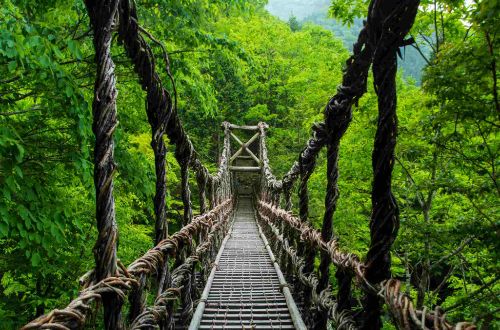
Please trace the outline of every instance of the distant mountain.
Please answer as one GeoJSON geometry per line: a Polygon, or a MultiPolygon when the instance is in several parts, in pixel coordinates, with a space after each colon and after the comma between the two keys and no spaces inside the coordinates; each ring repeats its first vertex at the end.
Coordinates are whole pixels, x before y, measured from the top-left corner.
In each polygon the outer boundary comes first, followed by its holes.
{"type": "Polygon", "coordinates": [[[330,0],[269,0],[266,7],[269,12],[283,20],[287,21],[291,16],[295,16],[298,20],[302,21],[309,16],[317,14],[326,14],[328,10],[330,4],[330,0]]]}
{"type": "MultiPolygon", "coordinates": [[[[301,23],[313,23],[321,26],[331,31],[344,42],[345,47],[351,50],[354,43],[362,26],[362,20],[356,20],[352,26],[348,27],[333,19],[328,17],[328,10],[331,0],[269,0],[266,9],[272,14],[287,22],[291,17],[295,17],[301,23]]],[[[399,64],[403,71],[403,75],[414,80],[419,85],[421,81],[422,71],[425,65],[425,61],[416,50],[410,46],[402,50],[403,59],[399,59],[399,64]]]]}

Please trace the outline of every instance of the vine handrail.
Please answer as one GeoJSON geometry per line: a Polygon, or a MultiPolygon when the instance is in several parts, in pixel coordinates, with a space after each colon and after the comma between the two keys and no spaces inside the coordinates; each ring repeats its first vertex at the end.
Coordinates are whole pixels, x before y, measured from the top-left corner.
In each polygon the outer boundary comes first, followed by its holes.
{"type": "Polygon", "coordinates": [[[282,267],[288,270],[289,279],[295,284],[297,296],[302,296],[305,302],[304,315],[309,328],[326,328],[328,320],[333,320],[339,329],[381,329],[382,301],[386,304],[395,323],[400,329],[476,329],[472,323],[461,322],[454,325],[447,321],[441,309],[437,307],[431,312],[414,308],[411,297],[401,292],[402,283],[390,276],[390,249],[396,237],[399,226],[399,212],[391,190],[391,181],[397,125],[395,80],[397,67],[396,59],[398,48],[413,42],[404,39],[413,24],[419,5],[419,0],[391,1],[371,0],[367,19],[353,48],[353,54],[348,60],[341,84],[325,108],[323,122],[313,126],[312,136],[288,172],[280,180],[274,176],[269,163],[265,132],[266,124],[260,122],[261,136],[262,181],[257,202],[259,220],[269,235],[275,237],[274,251],[280,258],[282,267]],[[352,107],[366,91],[367,81],[370,65],[373,69],[375,90],[378,96],[379,116],[372,160],[374,175],[372,194],[372,215],[370,223],[371,242],[365,261],[355,254],[342,251],[333,232],[333,220],[338,198],[338,162],[340,141],[347,129],[352,118],[352,107]],[[327,185],[322,230],[315,230],[308,222],[308,180],[315,168],[317,156],[324,146],[327,150],[327,185]],[[353,313],[352,283],[355,277],[364,296],[361,316],[353,313]],[[299,217],[292,216],[291,189],[298,179],[299,217]],[[335,275],[339,287],[336,297],[332,295],[330,285],[330,263],[338,268],[335,275]],[[315,272],[314,260],[319,252],[321,263],[315,272]],[[280,200],[283,193],[285,209],[280,209],[280,200]]]}
{"type": "MultiPolygon", "coordinates": [[[[27,324],[23,329],[41,329],[48,328],[73,329],[82,327],[93,308],[91,304],[101,300],[104,307],[104,328],[109,329],[119,329],[123,328],[122,306],[129,291],[129,318],[132,328],[155,326],[167,328],[172,324],[173,308],[173,298],[181,301],[182,315],[187,321],[192,311],[197,292],[194,288],[194,265],[201,261],[208,267],[220,240],[224,237],[234,202],[228,165],[230,149],[229,128],[227,124],[222,124],[225,132],[224,144],[217,172],[212,175],[201,161],[183,127],[177,112],[176,102],[164,86],[157,71],[153,51],[143,35],[156,40],[140,26],[134,3],[128,0],[85,0],[94,35],[95,60],[97,69],[93,107],[93,129],[96,136],[95,149],[95,160],[96,212],[98,237],[94,251],[96,268],[82,277],[83,290],[65,309],[53,311],[27,324]],[[112,33],[117,28],[118,37],[134,67],[142,87],[146,92],[146,114],[151,127],[152,136],[151,145],[155,156],[156,190],[154,201],[155,221],[155,246],[126,269],[116,257],[118,230],[115,219],[113,191],[113,176],[116,169],[113,157],[114,142],[113,134],[118,124],[116,117],[116,81],[111,51],[112,33]],[[183,229],[169,237],[166,213],[166,149],[164,134],[168,137],[171,144],[175,146],[175,156],[181,168],[183,212],[183,229]],[[189,169],[195,172],[200,194],[200,216],[193,217],[189,178],[189,169]],[[157,296],[154,306],[145,308],[146,283],[156,276],[157,296]],[[172,274],[169,266],[169,257],[176,259],[172,274]],[[206,203],[208,189],[209,208],[206,203]]],[[[175,93],[175,86],[170,70],[168,56],[164,50],[164,56],[167,72],[175,93]]]]}

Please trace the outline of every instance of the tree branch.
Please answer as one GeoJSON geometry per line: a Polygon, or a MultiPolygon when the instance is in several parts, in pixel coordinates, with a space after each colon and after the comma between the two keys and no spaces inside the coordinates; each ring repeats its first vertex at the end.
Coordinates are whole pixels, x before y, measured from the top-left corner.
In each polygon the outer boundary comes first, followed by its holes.
{"type": "Polygon", "coordinates": [[[471,242],[474,237],[474,235],[472,235],[462,241],[460,245],[453,251],[447,255],[441,258],[436,262],[431,265],[430,270],[431,270],[444,261],[454,256],[459,253],[471,242]]]}

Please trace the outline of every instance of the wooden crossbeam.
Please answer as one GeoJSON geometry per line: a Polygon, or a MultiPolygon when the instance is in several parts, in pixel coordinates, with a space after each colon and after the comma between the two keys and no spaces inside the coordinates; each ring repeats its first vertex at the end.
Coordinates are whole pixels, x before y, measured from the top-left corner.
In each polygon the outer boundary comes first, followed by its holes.
{"type": "Polygon", "coordinates": [[[258,167],[244,166],[229,166],[229,168],[231,171],[240,172],[258,172],[262,169],[261,168],[257,166],[258,167]]]}
{"type": "Polygon", "coordinates": [[[235,129],[248,130],[257,131],[259,130],[259,126],[252,126],[242,125],[244,126],[235,125],[230,123],[228,124],[230,129],[235,129]]]}

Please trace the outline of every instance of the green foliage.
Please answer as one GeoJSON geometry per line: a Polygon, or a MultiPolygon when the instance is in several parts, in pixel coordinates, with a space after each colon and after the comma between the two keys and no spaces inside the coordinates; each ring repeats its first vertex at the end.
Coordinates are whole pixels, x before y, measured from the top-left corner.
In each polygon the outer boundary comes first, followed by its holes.
{"type": "Polygon", "coordinates": [[[370,1],[364,0],[347,1],[345,0],[333,0],[329,10],[329,14],[333,17],[340,19],[344,24],[352,25],[355,19],[366,16],[367,8],[370,1]]]}
{"type": "Polygon", "coordinates": [[[288,25],[289,25],[291,30],[294,32],[300,30],[301,26],[300,22],[298,21],[297,17],[293,16],[291,16],[288,21],[288,25]]]}
{"type": "MultiPolygon", "coordinates": [[[[305,2],[298,1],[270,0],[267,7],[271,13],[290,23],[295,19],[297,22],[298,26],[309,23],[313,23],[334,32],[335,37],[340,38],[344,43],[345,47],[351,50],[363,25],[363,20],[366,13],[367,1],[340,1],[322,0],[312,0],[305,2]]],[[[421,82],[422,70],[426,63],[417,50],[410,46],[403,48],[398,62],[404,74],[404,77],[409,80],[414,81],[418,84],[421,82]]],[[[427,55],[431,52],[425,43],[420,45],[422,52],[427,55]]]]}

